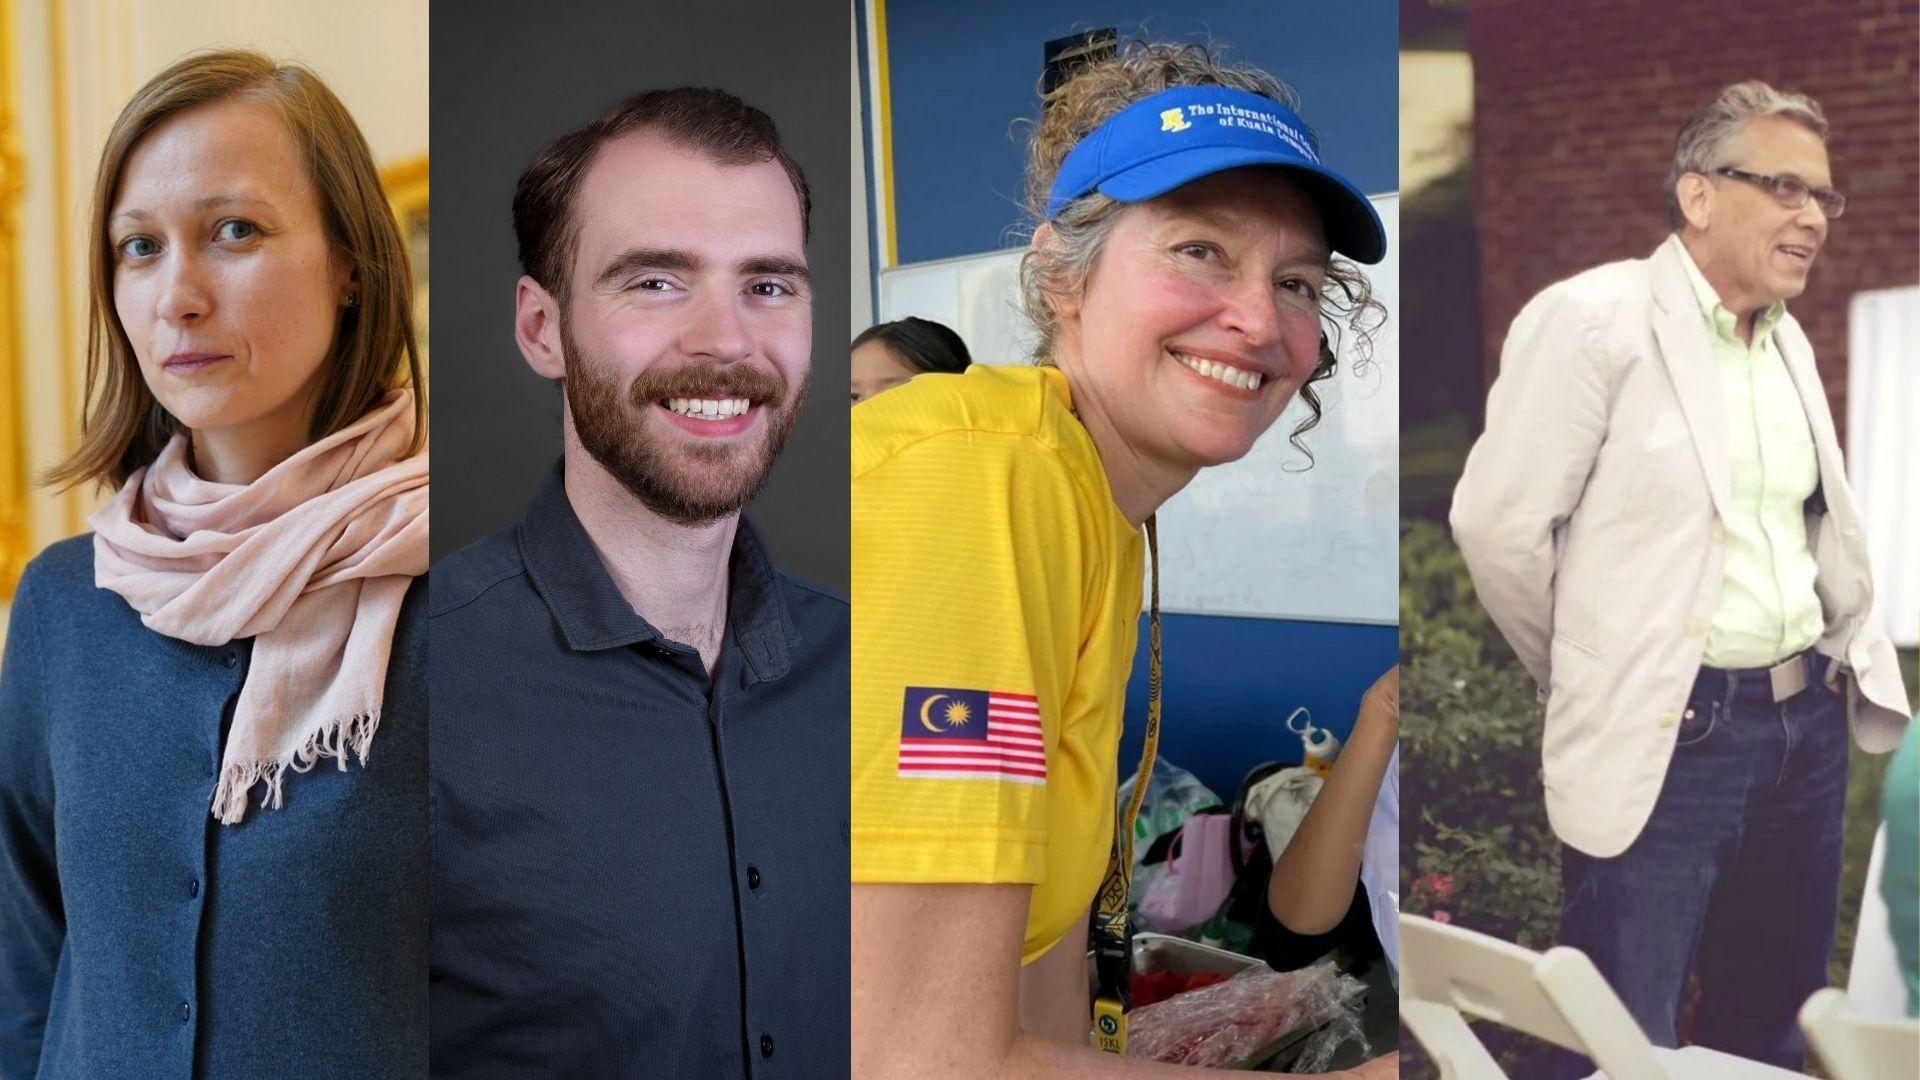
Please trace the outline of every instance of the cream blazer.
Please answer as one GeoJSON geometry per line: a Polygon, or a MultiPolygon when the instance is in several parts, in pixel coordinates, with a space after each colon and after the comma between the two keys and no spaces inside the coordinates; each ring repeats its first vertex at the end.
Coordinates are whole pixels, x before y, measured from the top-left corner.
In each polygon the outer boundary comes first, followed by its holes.
{"type": "MultiPolygon", "coordinates": [[[[1487,406],[1486,429],[1471,450],[1450,510],[1452,528],[1482,604],[1544,692],[1543,775],[1549,821],[1562,841],[1597,858],[1619,855],[1635,840],[1652,812],[1674,749],[1679,718],[1698,670],[1721,584],[1731,481],[1724,398],[1707,331],[1675,235],[1647,258],[1607,264],[1552,285],[1528,302],[1509,330],[1487,406]]],[[[1848,714],[1856,742],[1871,753],[1893,750],[1908,720],[1908,701],[1890,639],[1876,613],[1863,529],[1808,339],[1790,313],[1775,328],[1775,342],[1804,405],[1816,448],[1826,513],[1810,510],[1808,525],[1825,625],[1817,650],[1850,666],[1848,714]]]]}

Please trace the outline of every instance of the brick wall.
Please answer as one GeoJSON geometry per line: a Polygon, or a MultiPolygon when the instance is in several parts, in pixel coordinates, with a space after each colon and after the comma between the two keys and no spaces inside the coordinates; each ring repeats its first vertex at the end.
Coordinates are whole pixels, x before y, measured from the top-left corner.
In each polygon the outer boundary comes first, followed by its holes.
{"type": "Polygon", "coordinates": [[[1751,77],[1816,98],[1832,124],[1828,146],[1836,186],[1849,196],[1845,217],[1835,222],[1805,294],[1789,305],[1812,339],[1837,424],[1845,420],[1847,304],[1856,291],[1920,282],[1920,4],[1909,0],[1693,0],[1689,2],[1478,0],[1468,8],[1468,40],[1475,70],[1474,193],[1481,250],[1485,361],[1491,378],[1507,327],[1525,301],[1547,284],[1595,264],[1648,254],[1667,234],[1663,185],[1676,133],[1687,115],[1727,84],[1751,77]]]}

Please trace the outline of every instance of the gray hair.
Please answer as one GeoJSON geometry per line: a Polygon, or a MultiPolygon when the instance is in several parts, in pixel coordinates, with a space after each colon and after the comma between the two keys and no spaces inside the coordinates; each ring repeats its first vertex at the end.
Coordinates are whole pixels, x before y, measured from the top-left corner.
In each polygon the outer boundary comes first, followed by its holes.
{"type": "Polygon", "coordinates": [[[1782,116],[1808,129],[1825,141],[1829,125],[1818,103],[1806,95],[1780,91],[1760,80],[1748,80],[1725,87],[1710,102],[1690,116],[1676,137],[1673,163],[1666,181],[1667,206],[1670,225],[1677,229],[1686,223],[1675,192],[1678,179],[1689,173],[1712,175],[1714,170],[1730,164],[1730,146],[1749,121],[1766,116],[1782,116]]]}
{"type": "MultiPolygon", "coordinates": [[[[1048,230],[1023,255],[1019,270],[1022,307],[1039,334],[1032,359],[1041,365],[1051,364],[1058,321],[1051,297],[1080,295],[1125,205],[1096,190],[1075,199],[1050,219],[1044,215],[1053,181],[1070,150],[1104,121],[1139,100],[1175,86],[1214,85],[1247,91],[1272,99],[1299,114],[1299,95],[1283,81],[1254,66],[1226,61],[1209,45],[1133,42],[1114,56],[1088,65],[1043,99],[1043,112],[1027,145],[1026,206],[1035,223],[1044,223],[1048,230]]],[[[1323,409],[1312,384],[1332,376],[1342,326],[1354,334],[1356,364],[1368,362],[1374,333],[1384,323],[1385,313],[1358,267],[1337,256],[1330,261],[1321,307],[1323,334],[1315,370],[1299,391],[1310,413],[1292,432],[1291,442],[1312,458],[1299,438],[1319,423],[1323,409]]]]}

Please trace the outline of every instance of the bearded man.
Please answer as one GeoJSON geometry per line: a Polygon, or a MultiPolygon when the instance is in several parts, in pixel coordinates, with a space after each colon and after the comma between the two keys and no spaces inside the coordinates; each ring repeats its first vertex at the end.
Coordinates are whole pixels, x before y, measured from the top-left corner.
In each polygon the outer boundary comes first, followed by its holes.
{"type": "Polygon", "coordinates": [[[513,210],[523,272],[516,293],[515,340],[530,367],[564,386],[563,454],[520,522],[446,558],[431,573],[431,1063],[433,1076],[748,1076],[771,1067],[791,1076],[847,1073],[847,603],[779,571],[741,509],[763,485],[805,399],[810,361],[809,188],[766,114],[719,90],[678,89],[638,94],[548,146],[520,179],[513,210]]]}

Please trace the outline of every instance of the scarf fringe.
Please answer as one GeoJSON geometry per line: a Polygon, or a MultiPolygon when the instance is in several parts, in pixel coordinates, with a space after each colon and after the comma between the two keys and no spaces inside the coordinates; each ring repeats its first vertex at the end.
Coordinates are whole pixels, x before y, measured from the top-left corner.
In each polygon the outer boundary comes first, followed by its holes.
{"type": "Polygon", "coordinates": [[[282,786],[286,769],[304,774],[324,759],[337,760],[339,771],[347,771],[350,753],[364,768],[380,721],[378,709],[331,721],[319,727],[293,752],[278,760],[237,762],[224,765],[212,799],[212,814],[224,825],[236,824],[244,817],[250,792],[256,784],[266,784],[259,803],[263,808],[279,809],[282,805],[282,786]]]}

